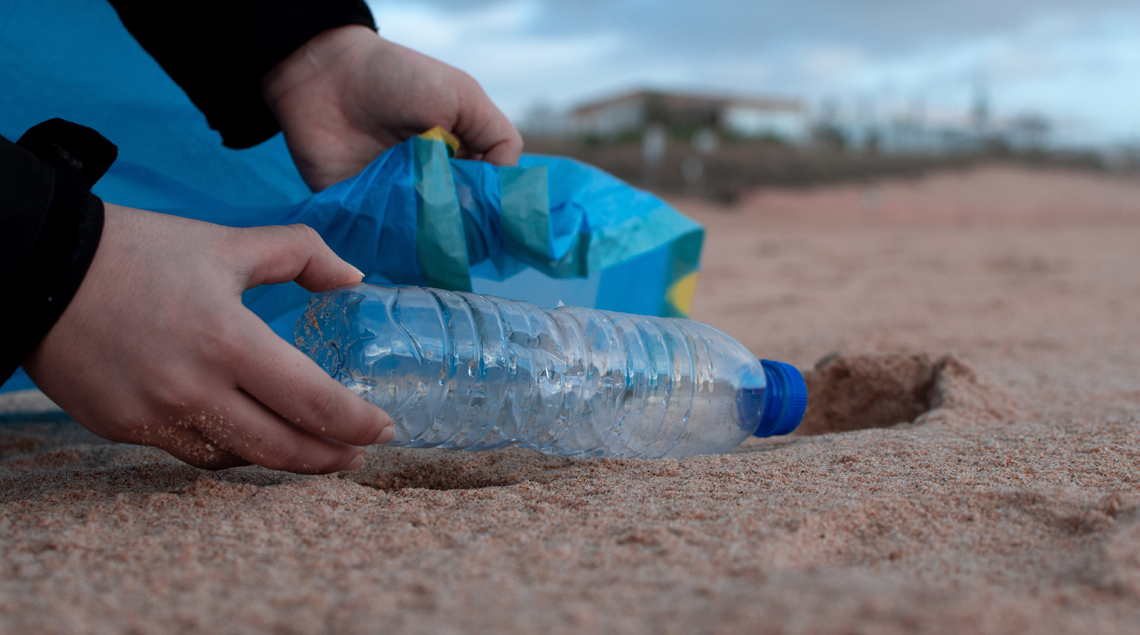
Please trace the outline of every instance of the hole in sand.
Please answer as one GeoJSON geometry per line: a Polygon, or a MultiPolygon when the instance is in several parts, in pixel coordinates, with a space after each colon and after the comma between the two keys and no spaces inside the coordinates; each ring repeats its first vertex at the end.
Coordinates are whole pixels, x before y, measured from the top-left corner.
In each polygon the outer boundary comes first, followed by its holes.
{"type": "Polygon", "coordinates": [[[902,423],[922,424],[934,420],[965,419],[1012,419],[1017,409],[1011,398],[999,387],[980,382],[971,368],[950,353],[934,359],[926,354],[874,353],[855,355],[834,353],[819,360],[814,369],[805,374],[809,395],[809,404],[797,434],[814,435],[893,426],[902,423]]]}

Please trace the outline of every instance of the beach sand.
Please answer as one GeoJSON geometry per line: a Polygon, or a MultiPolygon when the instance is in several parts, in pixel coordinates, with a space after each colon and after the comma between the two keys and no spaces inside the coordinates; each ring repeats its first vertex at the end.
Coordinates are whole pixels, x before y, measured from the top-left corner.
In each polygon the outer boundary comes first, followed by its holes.
{"type": "Polygon", "coordinates": [[[788,361],[808,371],[812,402],[799,434],[748,442],[730,454],[680,460],[573,460],[514,450],[471,453],[373,448],[363,470],[330,477],[303,477],[246,467],[212,474],[182,465],[157,450],[101,442],[69,423],[0,424],[0,631],[16,633],[458,633],[790,633],[1139,632],[1140,613],[1140,183],[1075,173],[987,168],[904,182],[756,193],[729,210],[686,199],[675,203],[709,229],[693,317],[723,329],[761,356],[788,361]]]}

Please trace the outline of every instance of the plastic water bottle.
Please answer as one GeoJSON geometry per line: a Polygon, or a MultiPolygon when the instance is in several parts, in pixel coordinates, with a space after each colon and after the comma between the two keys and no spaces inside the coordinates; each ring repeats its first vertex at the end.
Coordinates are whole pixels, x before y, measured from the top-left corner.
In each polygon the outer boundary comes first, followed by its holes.
{"type": "Polygon", "coordinates": [[[806,387],[800,373],[788,364],[757,360],[741,344],[714,328],[689,320],[640,316],[573,307],[542,309],[528,303],[474,294],[413,287],[393,288],[358,283],[315,296],[296,329],[296,344],[341,383],[391,415],[396,433],[389,445],[474,450],[488,450],[512,445],[564,456],[659,458],[729,451],[751,435],[766,436],[790,433],[800,423],[807,401],[806,387]]]}

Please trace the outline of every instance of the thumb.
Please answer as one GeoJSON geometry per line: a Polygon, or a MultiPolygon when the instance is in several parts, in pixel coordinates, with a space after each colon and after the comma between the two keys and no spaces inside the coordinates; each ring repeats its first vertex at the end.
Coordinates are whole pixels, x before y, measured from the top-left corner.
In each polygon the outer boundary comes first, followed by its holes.
{"type": "Polygon", "coordinates": [[[518,164],[523,148],[523,139],[517,130],[474,80],[466,77],[466,98],[462,100],[463,105],[454,132],[461,139],[461,153],[478,156],[484,161],[500,166],[513,166],[518,164]]]}
{"type": "Polygon", "coordinates": [[[336,255],[327,245],[315,230],[303,224],[285,225],[243,229],[237,246],[239,257],[244,260],[246,275],[242,281],[244,290],[260,285],[294,281],[310,292],[322,292],[341,285],[360,282],[363,278],[362,272],[336,255]]]}

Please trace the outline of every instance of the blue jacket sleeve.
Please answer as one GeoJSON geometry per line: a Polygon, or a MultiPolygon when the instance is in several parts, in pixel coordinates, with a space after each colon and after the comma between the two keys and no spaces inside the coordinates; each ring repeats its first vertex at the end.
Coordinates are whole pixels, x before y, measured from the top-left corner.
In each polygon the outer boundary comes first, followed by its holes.
{"type": "Polygon", "coordinates": [[[117,148],[93,130],[57,118],[32,128],[15,144],[0,136],[0,296],[4,302],[0,321],[5,327],[0,342],[0,383],[11,376],[59,319],[78,289],[95,255],[103,228],[103,203],[89,191],[116,158],[117,148]]]}

